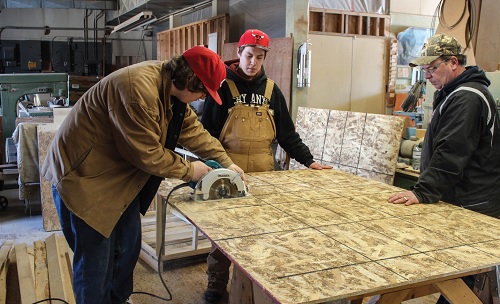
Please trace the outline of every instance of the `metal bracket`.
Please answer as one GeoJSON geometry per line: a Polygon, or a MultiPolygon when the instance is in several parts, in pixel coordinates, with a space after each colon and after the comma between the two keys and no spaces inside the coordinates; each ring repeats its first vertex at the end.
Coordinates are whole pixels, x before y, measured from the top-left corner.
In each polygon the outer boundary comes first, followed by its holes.
{"type": "Polygon", "coordinates": [[[475,276],[475,281],[473,291],[477,296],[483,303],[487,303],[500,304],[500,296],[499,292],[500,288],[500,271],[499,266],[495,266],[495,269],[491,271],[486,273],[482,273],[475,276]]]}
{"type": "Polygon", "coordinates": [[[495,270],[488,272],[488,276],[490,280],[491,284],[491,288],[492,300],[493,304],[500,304],[500,293],[499,295],[500,287],[500,270],[499,265],[495,266],[495,270]]]}

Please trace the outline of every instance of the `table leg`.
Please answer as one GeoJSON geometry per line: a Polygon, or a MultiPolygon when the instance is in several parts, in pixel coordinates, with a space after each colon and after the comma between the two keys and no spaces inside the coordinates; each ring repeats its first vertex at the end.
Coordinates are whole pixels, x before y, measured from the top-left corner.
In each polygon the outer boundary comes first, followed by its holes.
{"type": "Polygon", "coordinates": [[[263,291],[262,289],[254,285],[252,281],[247,277],[245,273],[241,271],[238,267],[234,265],[233,268],[233,274],[231,282],[231,287],[229,293],[229,304],[270,304],[274,303],[263,291]]]}
{"type": "Polygon", "coordinates": [[[407,289],[403,290],[389,293],[383,294],[377,302],[377,304],[387,304],[400,303],[405,300],[411,291],[411,289],[407,289]]]}
{"type": "Polygon", "coordinates": [[[435,283],[433,284],[450,303],[455,304],[483,304],[479,299],[474,293],[464,282],[460,277],[456,279],[435,283]]]}
{"type": "Polygon", "coordinates": [[[252,282],[237,266],[233,265],[233,273],[229,295],[229,304],[252,304],[254,303],[252,291],[252,282]]]}

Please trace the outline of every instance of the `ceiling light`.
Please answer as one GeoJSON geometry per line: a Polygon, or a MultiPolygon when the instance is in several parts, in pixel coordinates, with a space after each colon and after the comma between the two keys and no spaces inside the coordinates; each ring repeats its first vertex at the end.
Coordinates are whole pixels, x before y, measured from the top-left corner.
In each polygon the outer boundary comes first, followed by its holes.
{"type": "Polygon", "coordinates": [[[155,16],[153,15],[151,11],[144,11],[127,20],[115,26],[111,34],[117,32],[122,32],[126,33],[137,28],[145,26],[157,20],[155,16]]]}

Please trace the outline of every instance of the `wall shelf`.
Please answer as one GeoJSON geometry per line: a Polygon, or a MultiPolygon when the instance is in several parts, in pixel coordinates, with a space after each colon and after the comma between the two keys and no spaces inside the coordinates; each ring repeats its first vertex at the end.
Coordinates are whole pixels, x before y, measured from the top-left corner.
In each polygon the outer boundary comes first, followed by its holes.
{"type": "Polygon", "coordinates": [[[345,35],[358,35],[382,37],[389,37],[390,29],[390,15],[386,15],[369,13],[364,13],[326,9],[310,8],[309,13],[309,31],[316,33],[323,33],[345,35]]]}

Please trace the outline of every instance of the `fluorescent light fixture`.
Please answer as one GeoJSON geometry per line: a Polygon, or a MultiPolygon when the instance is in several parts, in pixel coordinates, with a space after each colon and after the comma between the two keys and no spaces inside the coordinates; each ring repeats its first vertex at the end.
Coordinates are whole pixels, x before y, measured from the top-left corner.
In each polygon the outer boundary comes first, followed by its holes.
{"type": "Polygon", "coordinates": [[[122,32],[126,33],[130,31],[147,25],[157,20],[155,16],[153,15],[151,11],[144,11],[140,13],[121,23],[114,27],[113,32],[112,30],[111,34],[117,32],[122,32]]]}

